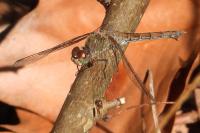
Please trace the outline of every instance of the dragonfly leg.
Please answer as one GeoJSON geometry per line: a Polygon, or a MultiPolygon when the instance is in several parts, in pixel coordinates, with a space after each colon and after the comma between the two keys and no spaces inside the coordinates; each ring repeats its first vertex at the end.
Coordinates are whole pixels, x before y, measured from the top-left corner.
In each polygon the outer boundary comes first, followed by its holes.
{"type": "Polygon", "coordinates": [[[111,40],[113,46],[115,46],[115,48],[119,51],[120,55],[122,58],[123,63],[126,68],[127,72],[128,75],[130,79],[134,82],[136,81],[136,82],[138,86],[141,90],[143,92],[144,92],[147,97],[151,99],[154,99],[148,91],[146,87],[140,78],[137,74],[136,72],[128,60],[124,54],[123,50],[121,48],[120,44],[117,43],[115,39],[110,36],[107,37],[111,40]]]}
{"type": "Polygon", "coordinates": [[[81,70],[80,66],[78,65],[76,65],[77,69],[77,73],[76,71],[75,75],[76,77],[81,70]]]}

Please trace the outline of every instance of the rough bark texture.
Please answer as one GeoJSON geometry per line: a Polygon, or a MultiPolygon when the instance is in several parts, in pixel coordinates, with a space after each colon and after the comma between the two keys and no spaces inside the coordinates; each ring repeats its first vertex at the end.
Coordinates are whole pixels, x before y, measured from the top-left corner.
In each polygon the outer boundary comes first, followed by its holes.
{"type": "MultiPolygon", "coordinates": [[[[158,101],[167,101],[168,95],[176,98],[183,89],[185,83],[185,78],[190,79],[187,75],[190,65],[186,62],[190,62],[190,57],[194,49],[199,46],[200,38],[200,29],[199,25],[200,17],[200,0],[184,0],[180,1],[168,0],[151,0],[145,13],[141,20],[136,32],[164,31],[165,30],[185,30],[188,32],[177,41],[169,39],[167,40],[147,41],[131,44],[126,51],[126,56],[131,64],[134,68],[142,80],[147,69],[151,69],[153,73],[155,84],[155,93],[158,101]]],[[[39,61],[21,69],[17,73],[5,72],[0,72],[0,101],[26,110],[15,115],[20,118],[20,123],[13,124],[5,122],[0,124],[0,130],[3,127],[15,132],[41,133],[50,132],[60,110],[75,78],[75,74],[77,71],[76,67],[70,59],[71,51],[74,45],[53,54],[39,61]]],[[[102,6],[94,0],[63,0],[50,1],[44,0],[40,0],[36,8],[21,18],[18,22],[0,44],[0,66],[11,65],[17,60],[24,57],[52,47],[64,41],[93,30],[101,25],[105,14],[102,6]]],[[[120,62],[119,71],[115,73],[109,86],[106,90],[106,99],[112,99],[122,96],[126,96],[126,104],[119,109],[114,109],[112,113],[120,111],[119,115],[113,117],[108,122],[99,121],[93,127],[90,132],[99,133],[104,133],[109,131],[115,133],[136,133],[141,132],[141,113],[143,109],[133,109],[126,111],[122,111],[128,107],[141,104],[140,99],[141,93],[135,84],[131,82],[127,75],[126,70],[120,62]]],[[[153,128],[151,111],[147,110],[145,115],[146,131],[151,132],[153,128]]],[[[2,114],[1,120],[7,120],[11,118],[12,114],[10,111],[6,111],[6,115],[2,114]]],[[[159,113],[163,112],[164,105],[159,105],[158,108],[159,113]]],[[[198,68],[193,65],[189,73],[198,68]]],[[[166,133],[171,132],[169,127],[167,127],[166,133]]],[[[197,67],[200,61],[196,59],[197,67]]],[[[3,111],[4,107],[0,106],[0,110],[3,111]]],[[[83,43],[78,43],[77,45],[81,46],[83,43]]],[[[146,111],[149,107],[145,107],[146,111]]]]}
{"type": "MultiPolygon", "coordinates": [[[[72,133],[79,133],[88,131],[94,124],[96,120],[94,118],[93,114],[94,100],[104,97],[104,93],[110,82],[112,78],[112,76],[116,71],[117,67],[112,49],[110,51],[102,53],[97,56],[97,59],[107,59],[106,66],[104,61],[98,61],[94,63],[92,67],[83,71],[79,72],[76,79],[73,84],[65,102],[53,128],[52,132],[59,133],[69,132],[72,133]]],[[[120,31],[127,32],[134,31],[139,23],[144,12],[150,0],[112,0],[110,7],[106,10],[106,15],[101,28],[103,30],[120,31]]],[[[86,45],[93,51],[99,51],[110,44],[109,40],[97,34],[96,34],[88,38],[86,45]]],[[[117,57],[117,61],[120,61],[119,57],[117,57]]]]}

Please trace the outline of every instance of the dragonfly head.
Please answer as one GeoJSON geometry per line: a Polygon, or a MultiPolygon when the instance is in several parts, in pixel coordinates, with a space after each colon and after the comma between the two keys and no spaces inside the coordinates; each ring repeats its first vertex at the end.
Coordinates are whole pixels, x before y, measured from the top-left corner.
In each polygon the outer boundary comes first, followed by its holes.
{"type": "Polygon", "coordinates": [[[74,47],[72,50],[72,58],[77,59],[84,58],[85,56],[85,54],[83,50],[82,50],[78,47],[74,47]]]}

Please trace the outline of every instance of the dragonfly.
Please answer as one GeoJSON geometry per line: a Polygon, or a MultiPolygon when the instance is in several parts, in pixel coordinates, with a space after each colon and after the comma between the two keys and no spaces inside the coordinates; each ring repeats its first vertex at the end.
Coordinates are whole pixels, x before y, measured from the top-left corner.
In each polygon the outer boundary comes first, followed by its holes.
{"type": "MultiPolygon", "coordinates": [[[[147,40],[153,40],[167,38],[178,39],[183,33],[184,32],[174,31],[155,32],[143,33],[127,33],[117,32],[103,31],[99,33],[102,36],[108,37],[111,41],[115,47],[119,52],[122,58],[123,63],[126,68],[127,72],[127,73],[132,82],[136,82],[141,90],[147,97],[153,100],[154,98],[148,93],[146,88],[145,86],[128,60],[124,54],[123,49],[122,51],[121,46],[126,44],[130,42],[142,41],[147,40]]],[[[84,66],[89,64],[92,62],[96,61],[96,59],[94,59],[97,54],[98,53],[106,52],[107,50],[111,48],[112,47],[107,47],[102,50],[98,52],[94,52],[91,53],[89,49],[87,47],[83,47],[81,50],[79,47],[75,47],[72,51],[72,61],[78,66],[84,66]]]]}
{"type": "MultiPolygon", "coordinates": [[[[166,39],[171,38],[176,40],[185,32],[179,31],[167,31],[157,32],[137,33],[128,33],[116,31],[111,31],[101,30],[99,31],[95,31],[84,34],[66,41],[54,47],[42,51],[26,57],[18,60],[15,62],[13,66],[16,67],[24,66],[37,61],[45,57],[50,54],[70,46],[81,41],[85,39],[89,36],[95,34],[99,34],[102,36],[108,37],[113,43],[115,47],[119,52],[122,58],[122,60],[128,72],[128,75],[133,82],[135,82],[136,81],[139,87],[145,95],[151,99],[153,99],[151,95],[148,93],[146,88],[137,74],[133,68],[124,54],[123,49],[122,51],[121,46],[126,44],[130,42],[134,42],[148,40],[166,39]]],[[[94,61],[94,57],[95,57],[97,53],[93,52],[92,52],[86,47],[81,48],[77,47],[74,47],[72,51],[71,60],[78,66],[86,66],[94,61]]],[[[111,47],[108,47],[99,52],[106,52],[111,47]]]]}

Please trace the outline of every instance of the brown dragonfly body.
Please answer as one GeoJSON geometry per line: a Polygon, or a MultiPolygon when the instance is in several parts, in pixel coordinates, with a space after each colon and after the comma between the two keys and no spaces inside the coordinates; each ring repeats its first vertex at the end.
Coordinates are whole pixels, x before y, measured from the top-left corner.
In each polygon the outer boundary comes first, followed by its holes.
{"type": "MultiPolygon", "coordinates": [[[[142,90],[148,97],[152,99],[152,98],[147,91],[145,87],[140,79],[137,75],[133,68],[128,61],[123,52],[120,45],[123,45],[132,42],[147,40],[165,39],[168,38],[176,39],[176,40],[185,32],[175,31],[154,32],[142,33],[127,33],[115,31],[116,32],[111,31],[107,31],[101,30],[103,31],[93,32],[87,33],[64,42],[54,47],[40,52],[26,57],[19,60],[15,62],[14,66],[16,67],[19,66],[23,66],[32,63],[45,57],[49,54],[57,51],[72,45],[88,37],[89,35],[94,34],[99,34],[110,39],[118,50],[121,55],[123,61],[128,71],[128,74],[131,80],[137,82],[139,86],[142,90]]],[[[97,52],[92,52],[88,48],[84,47],[81,49],[77,47],[75,47],[72,51],[72,56],[71,58],[74,63],[78,66],[85,66],[95,60],[95,59],[97,52]]],[[[110,47],[106,48],[102,49],[104,50],[98,51],[99,52],[106,52],[110,47]]]]}
{"type": "MultiPolygon", "coordinates": [[[[181,36],[183,32],[177,31],[171,31],[157,32],[139,33],[132,33],[116,32],[106,31],[102,31],[97,34],[99,34],[105,37],[109,37],[113,38],[116,42],[115,44],[117,43],[122,46],[130,42],[134,42],[148,40],[156,40],[160,39],[169,38],[175,39],[177,40],[179,36],[181,36]]],[[[111,48],[109,47],[107,47],[100,51],[96,51],[92,52],[88,49],[84,47],[82,49],[75,47],[72,51],[72,61],[78,66],[87,64],[87,63],[92,60],[87,58],[95,58],[97,54],[97,53],[102,52],[100,53],[105,52],[111,48]],[[87,55],[90,54],[90,56],[87,55]]],[[[119,46],[118,49],[120,48],[119,46]]]]}
{"type": "MultiPolygon", "coordinates": [[[[100,32],[92,32],[81,35],[72,39],[66,41],[54,47],[37,53],[26,57],[18,60],[14,63],[14,66],[24,66],[37,61],[41,59],[54,52],[58,51],[74,44],[82,40],[86,39],[89,35],[98,33],[99,34],[106,36],[110,36],[113,38],[121,45],[125,44],[129,42],[133,42],[147,40],[152,40],[165,38],[169,38],[178,39],[179,36],[182,35],[183,32],[177,31],[171,31],[157,32],[139,33],[128,33],[113,31],[102,31],[100,32]]],[[[105,51],[109,48],[106,48],[106,49],[102,51],[105,51]]],[[[71,56],[76,56],[75,54],[71,56]]]]}

